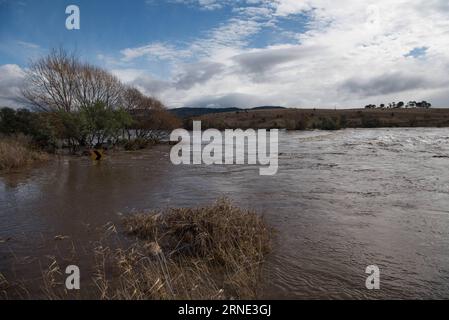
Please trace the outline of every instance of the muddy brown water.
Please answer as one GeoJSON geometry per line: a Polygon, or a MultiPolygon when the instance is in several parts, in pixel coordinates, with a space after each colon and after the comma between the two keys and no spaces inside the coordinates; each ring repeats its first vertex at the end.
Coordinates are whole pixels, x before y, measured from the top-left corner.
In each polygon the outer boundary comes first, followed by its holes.
{"type": "MultiPolygon", "coordinates": [[[[280,166],[277,176],[260,176],[257,166],[172,166],[169,157],[169,147],[163,146],[140,152],[115,154],[98,165],[84,158],[65,158],[19,173],[0,175],[0,272],[8,278],[22,279],[24,283],[31,284],[41,277],[42,268],[55,256],[62,257],[66,264],[78,264],[82,270],[92,262],[92,245],[101,239],[100,232],[109,223],[119,224],[121,216],[139,211],[170,207],[206,205],[225,194],[240,206],[257,210],[278,231],[273,252],[264,267],[262,298],[284,299],[449,298],[449,129],[416,129],[345,130],[336,132],[280,132],[280,166]],[[381,271],[381,290],[369,292],[365,287],[365,268],[370,265],[378,265],[381,271]],[[69,237],[59,241],[54,238],[60,235],[69,237]]],[[[28,295],[39,297],[40,287],[30,288],[28,295]]]]}

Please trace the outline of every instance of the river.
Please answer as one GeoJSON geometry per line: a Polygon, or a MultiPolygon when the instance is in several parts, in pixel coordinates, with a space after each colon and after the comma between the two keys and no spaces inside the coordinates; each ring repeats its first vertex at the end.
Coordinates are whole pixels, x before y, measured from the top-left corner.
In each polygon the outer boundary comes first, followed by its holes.
{"type": "Polygon", "coordinates": [[[36,266],[46,265],[52,256],[62,256],[67,263],[88,265],[90,245],[99,240],[99,230],[109,223],[119,224],[121,216],[139,211],[170,207],[207,205],[224,194],[240,206],[257,210],[277,231],[273,251],[264,267],[262,299],[360,299],[449,298],[449,129],[367,129],[334,131],[280,132],[279,171],[276,176],[260,176],[258,166],[175,166],[170,163],[168,146],[160,146],[140,152],[114,154],[98,165],[85,158],[62,158],[24,172],[0,175],[0,273],[33,282],[43,271],[36,266]],[[379,266],[381,273],[381,290],[370,291],[365,288],[365,268],[371,265],[379,266]],[[68,238],[60,242],[54,239],[61,235],[68,238]],[[71,252],[76,246],[78,254],[71,252]],[[84,255],[78,252],[84,247],[84,255]]]}

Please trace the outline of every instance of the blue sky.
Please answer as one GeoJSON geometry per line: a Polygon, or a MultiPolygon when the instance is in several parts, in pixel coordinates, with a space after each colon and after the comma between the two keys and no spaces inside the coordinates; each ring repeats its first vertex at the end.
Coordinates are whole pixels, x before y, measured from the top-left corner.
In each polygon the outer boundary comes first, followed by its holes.
{"type": "Polygon", "coordinates": [[[69,48],[76,48],[85,56],[90,59],[103,52],[116,52],[124,48],[140,45],[154,41],[188,41],[203,31],[209,29],[230,16],[230,10],[206,11],[190,6],[180,6],[179,4],[162,2],[149,4],[145,0],[137,1],[119,0],[115,1],[101,0],[63,1],[59,0],[28,0],[14,1],[10,0],[0,4],[0,38],[2,45],[0,56],[0,63],[25,63],[28,52],[19,55],[10,48],[20,47],[20,42],[35,44],[46,49],[62,45],[69,48]],[[82,28],[78,31],[70,31],[65,28],[65,22],[66,18],[65,9],[70,4],[78,5],[81,11],[81,18],[82,28]]]}
{"type": "Polygon", "coordinates": [[[271,104],[292,107],[359,107],[367,103],[385,103],[396,100],[431,100],[440,106],[449,106],[448,84],[446,75],[449,70],[448,35],[449,6],[445,0],[385,0],[371,1],[343,0],[338,2],[327,0],[120,0],[113,1],[102,0],[0,0],[0,104],[8,103],[19,90],[29,61],[43,56],[52,48],[63,47],[68,50],[74,50],[85,60],[103,67],[116,75],[124,82],[160,99],[169,107],[192,106],[226,107],[231,106],[248,107],[271,104]],[[77,5],[81,12],[81,29],[68,31],[65,27],[67,5],[77,5]]]}
{"type": "MultiPolygon", "coordinates": [[[[50,48],[62,46],[70,50],[75,50],[85,58],[96,63],[103,62],[97,59],[98,55],[116,53],[125,48],[142,46],[152,42],[171,42],[181,47],[202,35],[206,36],[208,31],[225,23],[235,15],[235,7],[225,6],[217,10],[208,10],[203,7],[174,1],[140,0],[80,0],[76,1],[54,0],[0,0],[0,64],[12,63],[25,66],[29,59],[39,56],[50,48]],[[67,6],[74,4],[80,8],[82,28],[76,31],[68,30],[64,27],[67,16],[65,10],[67,6]]],[[[279,34],[279,29],[298,32],[305,31],[307,16],[301,16],[296,19],[281,19],[276,26],[263,28],[249,39],[248,46],[262,47],[289,40],[279,34]]]]}

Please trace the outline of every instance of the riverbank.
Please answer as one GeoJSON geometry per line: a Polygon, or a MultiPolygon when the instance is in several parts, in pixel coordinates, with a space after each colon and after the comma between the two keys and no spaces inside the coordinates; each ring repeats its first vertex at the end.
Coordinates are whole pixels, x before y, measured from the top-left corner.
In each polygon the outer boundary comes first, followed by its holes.
{"type": "Polygon", "coordinates": [[[202,128],[231,129],[270,129],[274,128],[292,130],[311,130],[315,129],[330,130],[337,130],[347,128],[390,128],[397,127],[401,128],[412,127],[449,127],[449,109],[376,109],[374,110],[366,109],[330,110],[320,109],[271,109],[269,110],[258,110],[240,111],[224,113],[209,114],[184,120],[186,127],[190,128],[193,120],[202,120],[202,128]]]}
{"type": "Polygon", "coordinates": [[[28,138],[24,136],[17,136],[15,137],[0,137],[0,172],[8,172],[25,168],[37,163],[46,161],[50,159],[50,156],[48,154],[35,149],[28,138]]]}

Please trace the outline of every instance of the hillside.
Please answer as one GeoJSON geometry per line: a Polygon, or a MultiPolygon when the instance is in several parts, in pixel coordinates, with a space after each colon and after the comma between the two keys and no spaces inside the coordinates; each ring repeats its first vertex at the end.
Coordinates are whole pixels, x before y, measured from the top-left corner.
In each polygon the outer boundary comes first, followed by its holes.
{"type": "Polygon", "coordinates": [[[269,110],[241,110],[232,112],[209,114],[190,118],[186,125],[187,127],[191,127],[192,120],[201,120],[204,129],[211,128],[223,129],[250,128],[258,129],[261,128],[275,128],[293,130],[322,129],[327,130],[335,130],[343,128],[365,128],[388,127],[449,127],[449,109],[399,109],[383,110],[379,109],[373,110],[362,109],[340,110],[308,109],[271,109],[269,110]]]}
{"type": "MultiPolygon", "coordinates": [[[[186,107],[184,108],[179,108],[168,110],[173,114],[177,116],[178,118],[183,119],[205,115],[210,114],[226,113],[233,112],[241,112],[247,109],[231,108],[190,108],[186,107]]],[[[247,110],[266,110],[279,109],[283,109],[282,107],[266,106],[257,107],[252,109],[247,110]]]]}

